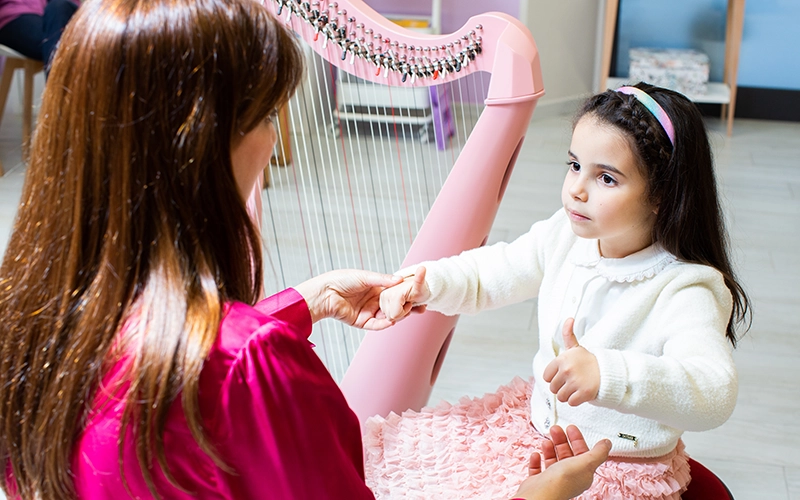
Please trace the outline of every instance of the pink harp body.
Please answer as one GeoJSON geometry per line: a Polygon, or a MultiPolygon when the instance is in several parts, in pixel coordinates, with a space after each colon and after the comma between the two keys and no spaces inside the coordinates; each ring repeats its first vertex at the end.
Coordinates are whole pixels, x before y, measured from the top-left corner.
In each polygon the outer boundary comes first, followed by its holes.
{"type": "MultiPolygon", "coordinates": [[[[312,61],[307,70],[307,80],[325,89],[314,92],[300,90],[304,101],[290,104],[289,117],[280,127],[281,141],[289,151],[278,152],[278,156],[291,157],[291,162],[272,167],[271,185],[265,192],[265,248],[275,276],[287,276],[286,262],[295,256],[303,273],[276,284],[277,289],[333,267],[361,267],[391,273],[419,262],[453,255],[485,244],[538,98],[544,93],[537,50],[530,32],[517,20],[505,14],[489,13],[471,18],[459,31],[445,35],[424,34],[400,27],[359,0],[300,2],[293,0],[264,0],[267,7],[301,37],[312,61]],[[456,123],[461,121],[454,110],[474,107],[473,102],[459,108],[448,104],[453,94],[467,95],[459,81],[468,78],[490,81],[479,97],[483,110],[468,135],[456,148],[452,137],[446,141],[446,123],[434,116],[436,141],[409,146],[408,139],[426,135],[410,125],[417,118],[411,113],[395,112],[394,107],[374,103],[379,90],[398,102],[405,93],[434,86],[441,119],[443,105],[448,105],[456,123]],[[405,219],[409,213],[407,192],[415,191],[409,170],[414,159],[447,157],[452,165],[417,229],[405,219]],[[383,258],[383,264],[369,264],[369,258],[381,251],[383,243],[369,245],[366,239],[393,223],[402,228],[407,253],[401,263],[383,258]],[[361,128],[346,123],[348,110],[341,105],[345,85],[354,81],[364,89],[364,101],[357,111],[376,111],[380,124],[361,118],[361,128]],[[310,241],[319,234],[327,235],[319,253],[334,253],[349,238],[360,257],[352,261],[315,256],[310,241]],[[401,208],[388,217],[371,191],[381,191],[401,208]],[[273,220],[286,203],[298,205],[297,215],[283,226],[273,220]],[[375,172],[387,169],[395,181],[389,188],[374,187],[375,172]],[[298,229],[299,251],[280,239],[288,230],[298,229]],[[381,154],[369,146],[379,143],[378,136],[383,137],[387,153],[381,154]],[[391,219],[386,223],[367,221],[363,214],[371,211],[374,217],[391,219]],[[312,222],[310,212],[323,210],[322,222],[312,222]],[[366,194],[353,196],[354,185],[363,185],[366,194]],[[336,169],[342,171],[340,183],[334,180],[336,169]],[[328,198],[335,199],[328,208],[321,208],[328,198]],[[302,163],[316,162],[313,167],[304,169],[302,163]],[[303,116],[315,126],[300,123],[303,116]],[[371,128],[371,138],[362,133],[371,128]],[[351,230],[356,236],[343,236],[351,230]]],[[[342,355],[346,371],[338,381],[348,401],[362,422],[370,416],[421,408],[427,403],[458,318],[429,312],[407,318],[388,330],[357,335],[342,355]]],[[[334,334],[313,341],[330,370],[332,361],[324,358],[335,350],[327,344],[349,336],[333,328],[334,334]]],[[[428,161],[424,175],[429,175],[437,161],[428,161]]]]}

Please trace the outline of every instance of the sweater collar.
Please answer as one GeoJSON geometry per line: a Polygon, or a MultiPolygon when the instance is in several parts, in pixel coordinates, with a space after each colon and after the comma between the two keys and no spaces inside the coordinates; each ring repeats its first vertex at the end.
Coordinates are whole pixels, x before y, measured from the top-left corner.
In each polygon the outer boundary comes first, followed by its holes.
{"type": "Polygon", "coordinates": [[[599,241],[595,239],[588,239],[578,238],[571,259],[573,264],[587,268],[592,268],[600,275],[612,281],[621,282],[629,282],[640,281],[651,278],[676,260],[675,256],[668,252],[658,243],[653,244],[635,253],[623,258],[606,258],[601,256],[599,250],[599,241]]]}

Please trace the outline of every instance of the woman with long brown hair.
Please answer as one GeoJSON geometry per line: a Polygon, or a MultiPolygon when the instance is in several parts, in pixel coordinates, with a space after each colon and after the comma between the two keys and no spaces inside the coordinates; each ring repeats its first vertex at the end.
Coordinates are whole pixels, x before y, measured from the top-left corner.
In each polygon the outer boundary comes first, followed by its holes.
{"type": "MultiPolygon", "coordinates": [[[[335,274],[301,285],[253,308],[261,287],[260,235],[250,220],[243,201],[268,159],[275,130],[264,118],[290,97],[302,74],[301,55],[288,34],[255,1],[87,1],[64,35],[46,90],[18,217],[2,266],[0,372],[0,451],[8,460],[15,487],[24,498],[111,497],[121,487],[138,496],[162,495],[169,498],[227,488],[236,497],[252,496],[247,467],[269,469],[269,463],[247,463],[247,442],[257,430],[235,413],[249,411],[256,392],[281,383],[285,371],[307,366],[325,372],[305,341],[311,321],[335,314],[362,327],[377,321],[355,307],[365,304],[376,286],[392,284],[383,274],[335,274]],[[264,354],[278,348],[289,351],[279,364],[264,354]],[[228,377],[204,377],[205,369],[230,370],[228,377]],[[271,334],[265,339],[237,336],[244,322],[254,337],[271,334]],[[264,363],[256,381],[247,370],[264,363]],[[183,455],[165,452],[178,445],[183,455]]],[[[316,445],[315,433],[341,439],[342,445],[318,450],[320,460],[331,461],[342,484],[363,483],[354,466],[362,459],[357,426],[332,379],[292,378],[272,401],[302,393],[304,383],[330,406],[331,419],[320,413],[306,439],[316,445]]],[[[284,410],[304,413],[302,399],[284,410]]]]}
{"type": "MultiPolygon", "coordinates": [[[[18,215],[0,271],[0,455],[7,463],[2,488],[13,497],[49,499],[82,498],[373,498],[365,484],[359,426],[345,399],[307,341],[313,322],[330,316],[360,327],[378,329],[392,324],[378,312],[377,293],[399,279],[364,271],[334,271],[258,302],[262,281],[259,232],[248,216],[245,202],[272,151],[277,137],[269,115],[290,97],[302,76],[302,58],[289,33],[253,0],[96,0],[85,2],[63,35],[45,92],[18,215]]],[[[601,449],[569,463],[589,473],[581,476],[584,482],[608,451],[601,449]]]]}

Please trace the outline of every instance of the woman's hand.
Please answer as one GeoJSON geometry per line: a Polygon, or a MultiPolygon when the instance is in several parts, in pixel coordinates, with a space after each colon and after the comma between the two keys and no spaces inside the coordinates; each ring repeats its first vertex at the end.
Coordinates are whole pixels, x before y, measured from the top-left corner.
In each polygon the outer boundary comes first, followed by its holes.
{"type": "Polygon", "coordinates": [[[611,442],[606,439],[599,442],[590,451],[578,427],[568,426],[566,432],[558,426],[550,428],[551,440],[544,443],[541,456],[537,453],[532,454],[529,465],[529,476],[520,486],[514,498],[532,500],[566,500],[579,495],[591,486],[594,472],[607,458],[611,448],[611,442]]]}
{"type": "Polygon", "coordinates": [[[425,281],[426,269],[422,266],[418,266],[413,275],[406,278],[402,278],[400,283],[383,291],[380,296],[380,308],[386,318],[394,322],[399,321],[412,312],[417,313],[424,312],[426,306],[417,304],[421,304],[430,299],[430,292],[425,281]]]}
{"type": "Polygon", "coordinates": [[[567,402],[571,406],[577,406],[583,403],[596,399],[600,385],[600,369],[596,358],[591,352],[580,346],[573,332],[574,319],[570,318],[565,321],[562,333],[564,341],[565,349],[552,361],[548,364],[543,373],[544,380],[550,384],[550,391],[562,402],[567,402]]]}
{"type": "Polygon", "coordinates": [[[402,277],[359,270],[337,270],[319,275],[293,288],[304,297],[309,309],[313,322],[326,318],[334,318],[355,327],[373,330],[380,330],[391,326],[395,323],[387,319],[380,309],[379,297],[383,290],[402,282],[402,277]]]}

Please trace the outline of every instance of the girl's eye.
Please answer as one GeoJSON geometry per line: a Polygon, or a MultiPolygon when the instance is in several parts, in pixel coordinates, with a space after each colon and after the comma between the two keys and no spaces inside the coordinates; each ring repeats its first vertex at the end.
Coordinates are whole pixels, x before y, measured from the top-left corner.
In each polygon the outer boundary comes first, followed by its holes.
{"type": "Polygon", "coordinates": [[[269,114],[265,120],[265,122],[270,122],[277,126],[278,121],[278,109],[276,108],[269,114]]]}
{"type": "Polygon", "coordinates": [[[617,182],[613,177],[606,173],[605,173],[600,176],[600,178],[601,182],[606,185],[611,186],[615,185],[618,183],[617,182]]]}
{"type": "Polygon", "coordinates": [[[570,170],[575,172],[579,172],[581,168],[579,163],[575,161],[568,161],[567,164],[569,166],[570,170]]]}

